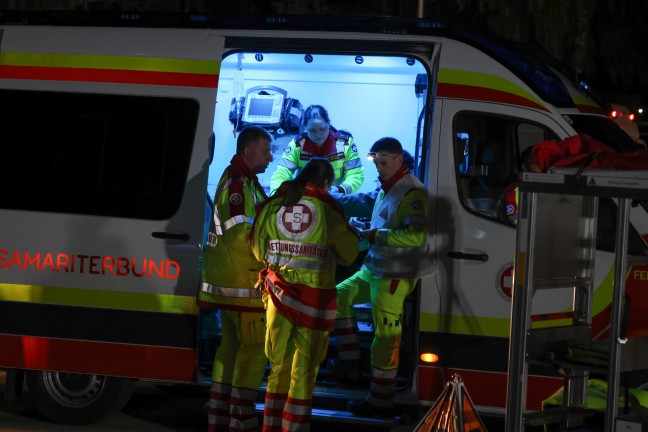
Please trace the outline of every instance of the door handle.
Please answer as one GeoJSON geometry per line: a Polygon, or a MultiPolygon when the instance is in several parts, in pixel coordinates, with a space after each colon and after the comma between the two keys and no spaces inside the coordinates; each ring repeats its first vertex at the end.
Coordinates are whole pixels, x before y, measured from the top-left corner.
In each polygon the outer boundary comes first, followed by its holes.
{"type": "Polygon", "coordinates": [[[165,240],[178,240],[186,242],[190,239],[190,236],[186,233],[180,233],[180,234],[164,232],[152,232],[152,237],[165,240]]]}
{"type": "Polygon", "coordinates": [[[451,252],[447,252],[447,257],[455,259],[463,259],[484,262],[488,261],[489,257],[486,253],[481,253],[473,254],[454,251],[449,251],[451,252]]]}

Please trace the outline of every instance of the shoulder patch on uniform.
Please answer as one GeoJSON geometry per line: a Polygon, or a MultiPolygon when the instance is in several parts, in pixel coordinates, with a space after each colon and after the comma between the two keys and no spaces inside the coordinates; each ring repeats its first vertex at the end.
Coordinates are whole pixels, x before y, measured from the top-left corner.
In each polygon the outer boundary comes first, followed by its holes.
{"type": "Polygon", "coordinates": [[[423,204],[422,201],[418,200],[414,200],[412,203],[412,206],[414,210],[420,210],[423,208],[423,204]]]}
{"type": "Polygon", "coordinates": [[[284,151],[284,155],[287,155],[291,153],[291,149],[290,146],[287,146],[284,151]]]}
{"type": "Polygon", "coordinates": [[[352,152],[357,154],[358,152],[358,150],[356,144],[354,144],[356,143],[352,144],[351,148],[352,152]]]}
{"type": "Polygon", "coordinates": [[[243,196],[239,193],[233,193],[229,198],[229,202],[234,205],[238,205],[242,203],[243,199],[243,196]]]}

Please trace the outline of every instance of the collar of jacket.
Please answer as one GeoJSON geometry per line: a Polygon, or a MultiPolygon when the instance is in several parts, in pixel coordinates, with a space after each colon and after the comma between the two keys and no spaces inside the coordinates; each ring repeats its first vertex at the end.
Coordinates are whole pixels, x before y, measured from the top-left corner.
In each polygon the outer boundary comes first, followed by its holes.
{"type": "Polygon", "coordinates": [[[385,181],[379,178],[381,184],[381,188],[387,193],[395,183],[403,177],[410,172],[410,171],[406,164],[403,163],[401,167],[389,180],[385,181]]]}
{"type": "Polygon", "coordinates": [[[240,172],[243,176],[248,177],[256,177],[252,172],[250,167],[246,160],[240,155],[236,154],[232,159],[230,163],[233,168],[238,172],[240,172]]]}

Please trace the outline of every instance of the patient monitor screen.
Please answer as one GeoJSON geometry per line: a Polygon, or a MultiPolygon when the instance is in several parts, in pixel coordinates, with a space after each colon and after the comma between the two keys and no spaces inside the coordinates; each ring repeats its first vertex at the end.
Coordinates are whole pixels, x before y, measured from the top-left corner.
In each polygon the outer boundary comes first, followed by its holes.
{"type": "Polygon", "coordinates": [[[261,123],[272,124],[280,122],[281,111],[283,106],[283,94],[271,94],[267,95],[250,93],[246,99],[246,104],[243,119],[244,122],[255,123],[261,123]]]}

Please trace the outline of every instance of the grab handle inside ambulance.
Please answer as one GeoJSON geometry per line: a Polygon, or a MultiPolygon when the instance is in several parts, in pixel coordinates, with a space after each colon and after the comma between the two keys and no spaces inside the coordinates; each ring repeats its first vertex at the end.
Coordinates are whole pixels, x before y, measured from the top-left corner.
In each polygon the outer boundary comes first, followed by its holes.
{"type": "Polygon", "coordinates": [[[489,256],[485,253],[480,253],[474,254],[455,251],[447,252],[447,257],[455,259],[463,259],[484,262],[488,261],[489,256]]]}
{"type": "Polygon", "coordinates": [[[191,238],[190,237],[187,233],[178,233],[158,232],[152,232],[152,237],[167,240],[174,240],[187,241],[191,238]]]}

